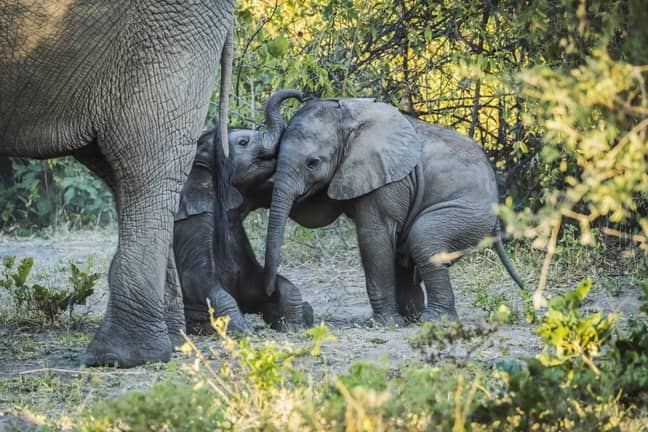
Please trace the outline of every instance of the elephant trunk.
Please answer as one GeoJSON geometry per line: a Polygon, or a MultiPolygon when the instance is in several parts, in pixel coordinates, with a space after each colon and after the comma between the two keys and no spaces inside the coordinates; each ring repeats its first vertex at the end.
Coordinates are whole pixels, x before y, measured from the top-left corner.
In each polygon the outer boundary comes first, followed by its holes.
{"type": "Polygon", "coordinates": [[[280,253],[287,221],[296,194],[287,192],[287,189],[281,180],[281,176],[278,176],[273,192],[272,201],[269,218],[266,242],[265,267],[264,287],[267,295],[272,295],[275,290],[276,284],[276,280],[280,257],[280,253]]]}
{"type": "Polygon", "coordinates": [[[265,108],[265,123],[268,130],[263,134],[262,141],[262,147],[264,154],[273,155],[276,151],[276,146],[285,127],[285,123],[280,111],[280,107],[283,101],[290,98],[296,98],[303,102],[303,94],[298,90],[285,89],[277,92],[269,98],[265,108]]]}

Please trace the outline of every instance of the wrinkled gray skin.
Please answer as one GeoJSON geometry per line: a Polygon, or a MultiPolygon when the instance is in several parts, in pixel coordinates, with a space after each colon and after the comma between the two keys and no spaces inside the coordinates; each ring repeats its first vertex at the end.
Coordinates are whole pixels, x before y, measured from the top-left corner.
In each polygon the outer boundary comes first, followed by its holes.
{"type": "Polygon", "coordinates": [[[255,131],[251,129],[239,128],[230,128],[228,133],[229,151],[229,156],[232,166],[232,183],[241,191],[245,193],[246,189],[257,186],[271,177],[274,173],[276,165],[277,146],[282,133],[285,127],[285,123],[280,111],[281,103],[290,98],[295,98],[303,102],[303,94],[297,90],[286,89],[278,91],[269,98],[264,111],[264,121],[267,131],[255,131]]]}
{"type": "MultiPolygon", "coordinates": [[[[304,98],[302,93],[296,90],[279,90],[268,100],[265,110],[265,124],[268,131],[261,132],[245,128],[230,128],[228,135],[230,153],[229,158],[232,169],[232,184],[259,208],[270,208],[273,186],[273,182],[268,180],[275,174],[279,140],[285,128],[285,123],[280,112],[280,106],[283,101],[290,98],[295,98],[303,102],[304,98]]],[[[299,224],[308,228],[317,228],[325,226],[337,219],[341,212],[336,202],[328,198],[324,192],[307,198],[291,209],[290,217],[299,224]]]]}
{"type": "Polygon", "coordinates": [[[313,320],[312,309],[309,304],[303,301],[299,289],[282,276],[278,276],[274,294],[267,296],[263,288],[264,269],[257,261],[242,223],[247,214],[261,205],[255,198],[267,196],[263,200],[268,202],[271,191],[261,191],[251,197],[243,197],[231,183],[231,163],[224,155],[217,131],[206,131],[198,140],[196,156],[190,173],[181,193],[180,204],[174,226],[174,251],[183,294],[186,321],[189,332],[197,332],[210,328],[206,298],[211,302],[215,316],[230,316],[229,330],[233,333],[252,334],[254,329],[244,318],[242,313],[261,313],[265,321],[277,330],[297,330],[312,326],[313,320]]]}
{"type": "Polygon", "coordinates": [[[405,319],[437,320],[444,316],[450,319],[457,318],[448,269],[453,261],[437,262],[430,259],[440,254],[466,250],[478,244],[486,235],[498,233],[496,215],[492,212],[498,196],[494,173],[482,149],[473,141],[464,135],[402,115],[395,107],[365,99],[311,101],[299,110],[289,123],[281,139],[267,236],[265,285],[267,293],[272,293],[287,216],[294,204],[302,202],[308,197],[323,193],[355,222],[368,295],[376,322],[401,324],[405,319]],[[426,287],[427,305],[419,286],[421,279],[426,287]]]}
{"type": "Polygon", "coordinates": [[[136,1],[60,0],[37,2],[0,0],[0,156],[35,158],[46,158],[71,155],[86,165],[109,185],[115,198],[119,223],[119,244],[109,270],[110,294],[105,318],[82,359],[86,365],[115,365],[130,367],[149,361],[169,361],[173,345],[181,343],[180,330],[184,328],[182,301],[171,247],[173,216],[177,209],[179,193],[190,168],[196,141],[206,114],[211,89],[225,37],[233,21],[234,0],[159,1],[147,0],[136,1]]]}

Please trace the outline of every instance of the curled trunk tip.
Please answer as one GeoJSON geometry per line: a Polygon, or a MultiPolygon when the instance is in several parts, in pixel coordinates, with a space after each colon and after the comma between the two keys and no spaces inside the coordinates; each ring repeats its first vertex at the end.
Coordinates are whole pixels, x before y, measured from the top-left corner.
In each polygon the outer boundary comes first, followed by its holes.
{"type": "Polygon", "coordinates": [[[285,123],[280,111],[280,108],[283,101],[290,98],[296,98],[302,102],[304,98],[301,91],[289,89],[285,89],[278,91],[270,97],[266,105],[264,113],[265,115],[265,123],[267,130],[264,134],[264,141],[263,145],[267,152],[273,152],[285,127],[285,123]]]}

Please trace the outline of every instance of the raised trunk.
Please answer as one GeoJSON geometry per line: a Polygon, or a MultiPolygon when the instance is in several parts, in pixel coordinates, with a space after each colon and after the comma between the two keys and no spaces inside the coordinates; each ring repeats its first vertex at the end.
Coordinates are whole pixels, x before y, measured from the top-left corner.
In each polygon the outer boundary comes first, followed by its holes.
{"type": "Polygon", "coordinates": [[[262,147],[265,154],[274,154],[276,151],[276,146],[285,126],[284,120],[281,114],[280,109],[281,103],[288,98],[296,98],[302,101],[303,97],[302,93],[296,90],[286,89],[288,90],[280,90],[269,98],[265,108],[265,124],[268,129],[263,135],[262,140],[262,147]]]}
{"type": "Polygon", "coordinates": [[[267,295],[272,295],[275,290],[277,273],[279,264],[280,253],[287,221],[295,196],[296,195],[288,192],[285,182],[281,181],[281,176],[278,176],[273,192],[272,202],[270,212],[266,242],[265,269],[264,287],[267,295]]]}

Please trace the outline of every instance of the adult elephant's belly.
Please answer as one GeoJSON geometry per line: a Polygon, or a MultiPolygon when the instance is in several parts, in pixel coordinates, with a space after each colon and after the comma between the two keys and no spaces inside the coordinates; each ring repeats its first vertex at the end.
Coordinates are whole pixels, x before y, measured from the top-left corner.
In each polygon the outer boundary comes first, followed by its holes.
{"type": "Polygon", "coordinates": [[[90,121],[96,117],[97,91],[106,72],[106,57],[112,55],[113,42],[119,35],[118,17],[127,11],[112,2],[85,2],[83,6],[75,5],[73,13],[69,9],[73,2],[69,0],[55,0],[44,2],[14,2],[10,5],[0,4],[0,88],[0,155],[36,158],[45,158],[65,155],[93,140],[90,121]]]}

